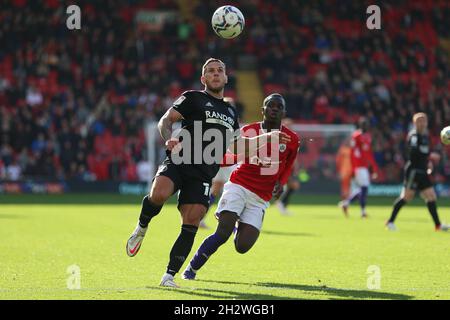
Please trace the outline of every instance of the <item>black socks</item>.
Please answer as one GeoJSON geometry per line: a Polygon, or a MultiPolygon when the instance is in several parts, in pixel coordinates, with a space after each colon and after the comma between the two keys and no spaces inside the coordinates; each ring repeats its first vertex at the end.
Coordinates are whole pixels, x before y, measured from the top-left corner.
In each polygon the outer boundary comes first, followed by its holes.
{"type": "Polygon", "coordinates": [[[184,262],[188,256],[192,248],[198,227],[193,225],[183,224],[179,235],[177,239],[174,244],[170,253],[170,260],[166,272],[174,276],[180,269],[184,262]]]}
{"type": "Polygon", "coordinates": [[[390,218],[388,222],[391,223],[393,223],[395,220],[398,213],[402,207],[403,206],[407,203],[406,202],[403,198],[398,198],[394,203],[394,205],[392,213],[390,218]]]}
{"type": "MultiPolygon", "coordinates": [[[[429,201],[431,202],[427,202],[427,206],[434,223],[435,223],[436,228],[437,227],[441,225],[441,223],[438,216],[437,209],[436,201],[429,201]]],[[[391,216],[388,222],[392,223],[394,222],[399,211],[406,202],[403,198],[398,198],[395,202],[391,216]]]]}
{"type": "Polygon", "coordinates": [[[427,206],[430,213],[434,222],[436,227],[440,226],[441,224],[441,223],[438,216],[437,210],[436,201],[430,201],[432,202],[427,202],[427,206]]]}
{"type": "Polygon", "coordinates": [[[161,210],[162,206],[157,206],[150,202],[148,195],[143,198],[142,205],[141,213],[139,219],[139,225],[143,228],[147,228],[148,225],[151,220],[154,216],[158,215],[161,210]]]}

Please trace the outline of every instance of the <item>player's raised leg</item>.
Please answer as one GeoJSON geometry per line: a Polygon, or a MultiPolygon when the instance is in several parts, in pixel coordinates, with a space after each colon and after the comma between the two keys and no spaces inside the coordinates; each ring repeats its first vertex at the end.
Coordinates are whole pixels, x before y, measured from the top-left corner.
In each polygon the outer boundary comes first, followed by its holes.
{"type": "Polygon", "coordinates": [[[156,176],[150,192],[142,201],[142,205],[138,223],[135,229],[127,242],[126,249],[128,256],[133,257],[137,254],[141,246],[150,222],[152,218],[159,214],[165,201],[174,193],[174,184],[171,179],[165,176],[156,176]]]}
{"type": "Polygon", "coordinates": [[[191,280],[195,279],[196,273],[206,262],[210,257],[213,254],[217,251],[219,247],[227,241],[231,235],[238,217],[236,213],[228,211],[222,211],[219,216],[219,222],[215,233],[206,238],[201,245],[187,267],[182,276],[184,279],[191,280]]]}

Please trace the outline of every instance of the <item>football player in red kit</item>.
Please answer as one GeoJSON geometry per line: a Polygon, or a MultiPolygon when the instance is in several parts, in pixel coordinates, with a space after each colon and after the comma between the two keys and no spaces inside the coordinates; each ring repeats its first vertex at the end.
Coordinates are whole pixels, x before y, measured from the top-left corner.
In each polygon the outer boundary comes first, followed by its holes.
{"type": "Polygon", "coordinates": [[[229,181],[225,184],[223,193],[218,205],[216,215],[219,221],[216,232],[205,239],[183,274],[183,278],[189,280],[195,279],[196,273],[216,250],[229,239],[237,223],[234,240],[236,252],[245,253],[250,250],[258,238],[266,210],[272,197],[278,198],[289,178],[296,158],[299,146],[299,139],[295,133],[280,123],[286,111],[285,99],[279,94],[272,94],[265,98],[262,109],[263,121],[244,126],[241,130],[241,135],[248,137],[256,136],[263,132],[276,130],[288,134],[291,138],[288,144],[268,143],[259,149],[258,153],[246,159],[233,172],[229,181]]]}
{"type": "Polygon", "coordinates": [[[368,131],[368,122],[366,118],[363,117],[359,119],[358,124],[359,128],[352,134],[351,141],[351,160],[354,179],[356,187],[349,197],[339,203],[340,206],[343,210],[345,215],[348,216],[348,206],[357,199],[359,199],[361,210],[361,217],[365,218],[367,217],[366,206],[368,190],[370,183],[370,168],[372,172],[372,179],[376,179],[378,175],[379,170],[373,155],[371,144],[372,144],[372,139],[370,134],[368,131]]]}

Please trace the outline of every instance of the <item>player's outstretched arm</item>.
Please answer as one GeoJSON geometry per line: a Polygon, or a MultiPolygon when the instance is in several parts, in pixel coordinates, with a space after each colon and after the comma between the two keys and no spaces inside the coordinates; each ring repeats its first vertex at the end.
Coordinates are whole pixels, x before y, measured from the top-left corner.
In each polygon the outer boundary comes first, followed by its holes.
{"type": "Polygon", "coordinates": [[[429,156],[429,160],[433,161],[435,163],[439,163],[441,158],[441,155],[437,152],[433,152],[435,151],[431,152],[429,156]]]}
{"type": "MultiPolygon", "coordinates": [[[[158,123],[158,129],[162,138],[166,141],[170,141],[172,137],[172,127],[173,123],[180,122],[183,118],[183,116],[177,111],[172,107],[161,117],[161,118],[158,123]]],[[[170,146],[168,146],[170,151],[170,146]]]]}
{"type": "Polygon", "coordinates": [[[269,143],[273,143],[286,144],[291,141],[291,137],[287,134],[283,132],[279,131],[272,131],[253,137],[247,137],[241,136],[230,146],[229,150],[233,153],[239,156],[250,157],[256,154],[258,150],[264,146],[269,143]]]}

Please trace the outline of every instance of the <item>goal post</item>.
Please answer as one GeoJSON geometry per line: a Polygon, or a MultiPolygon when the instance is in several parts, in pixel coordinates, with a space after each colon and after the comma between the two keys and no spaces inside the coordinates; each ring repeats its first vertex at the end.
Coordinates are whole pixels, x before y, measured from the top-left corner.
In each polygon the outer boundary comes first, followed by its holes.
{"type": "MultiPolygon", "coordinates": [[[[300,150],[297,158],[296,169],[300,182],[308,184],[307,190],[302,190],[315,193],[328,193],[339,194],[340,189],[339,184],[340,173],[337,167],[338,155],[341,151],[341,147],[345,145],[349,146],[351,135],[356,128],[354,125],[344,124],[289,124],[288,127],[295,132],[296,132],[300,139],[300,150]]],[[[349,165],[350,159],[348,151],[344,160],[349,165]]]]}

